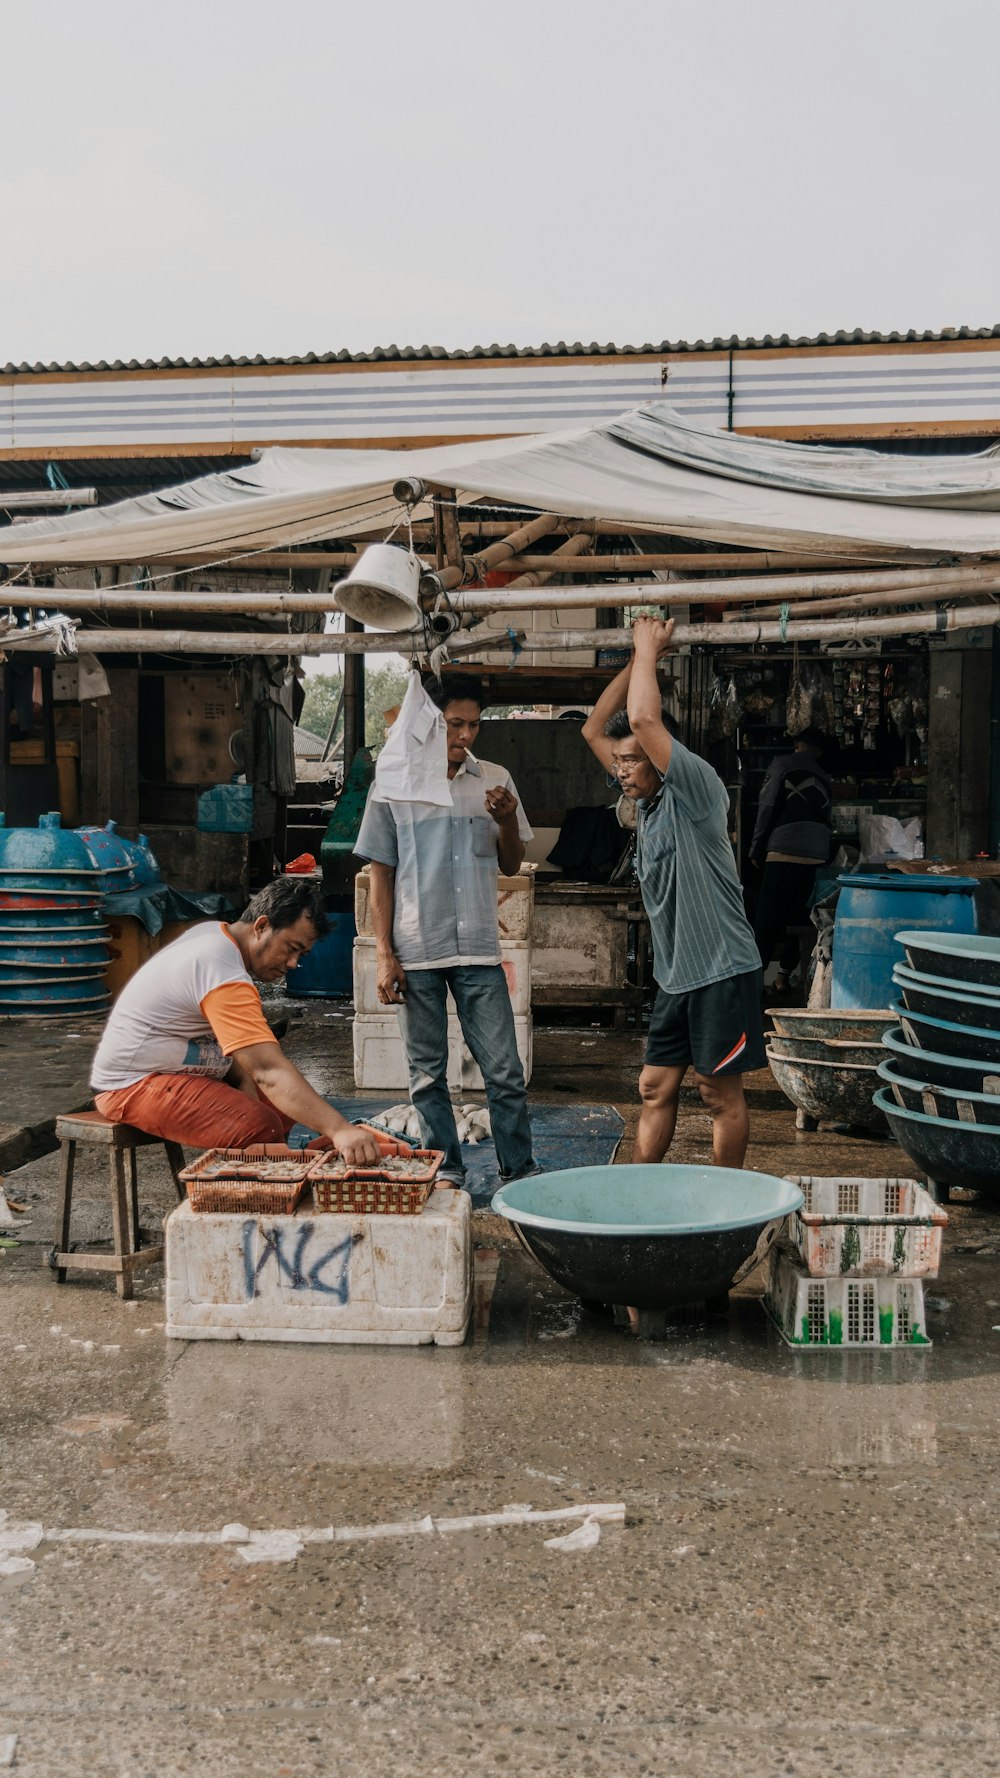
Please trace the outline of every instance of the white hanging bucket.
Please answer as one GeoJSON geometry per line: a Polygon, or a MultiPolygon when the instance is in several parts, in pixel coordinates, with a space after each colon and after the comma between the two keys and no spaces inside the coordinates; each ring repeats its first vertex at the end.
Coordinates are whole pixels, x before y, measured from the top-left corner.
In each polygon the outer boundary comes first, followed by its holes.
{"type": "Polygon", "coordinates": [[[412,629],[420,623],[419,584],[422,566],[417,556],[408,549],[387,543],[376,543],[369,546],[347,575],[335,588],[336,605],[352,618],[374,631],[389,632],[412,629]]]}

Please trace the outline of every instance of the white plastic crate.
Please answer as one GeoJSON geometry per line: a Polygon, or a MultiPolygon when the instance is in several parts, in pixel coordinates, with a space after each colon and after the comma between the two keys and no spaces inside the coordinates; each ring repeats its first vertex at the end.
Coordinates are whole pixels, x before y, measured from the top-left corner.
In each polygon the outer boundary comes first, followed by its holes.
{"type": "Polygon", "coordinates": [[[192,1212],[189,1203],[175,1208],[166,1221],[166,1334],[181,1339],[229,1339],[382,1344],[459,1344],[465,1338],[472,1302],[471,1200],[465,1191],[435,1190],[420,1216],[328,1214],[316,1212],[307,1197],[294,1215],[265,1216],[192,1212]]]}
{"type": "MultiPolygon", "coordinates": [[[[353,992],[355,1012],[364,1015],[383,1015],[387,1010],[377,997],[377,949],[375,938],[362,936],[355,939],[353,947],[353,992]]],[[[523,940],[501,940],[501,963],[515,1016],[527,1015],[531,1008],[531,944],[523,940]]],[[[457,1017],[454,1002],[449,992],[447,997],[449,1016],[457,1017]]]]}
{"type": "Polygon", "coordinates": [[[788,1218],[788,1235],[808,1273],[818,1277],[937,1277],[940,1265],[943,1231],[949,1221],[947,1213],[916,1180],[892,1177],[878,1178],[786,1176],[803,1191],[805,1206],[788,1218]]]}
{"type": "Polygon", "coordinates": [[[811,1276],[782,1245],[773,1249],[765,1305],[786,1343],[803,1349],[871,1349],[906,1346],[928,1346],[933,1342],[927,1337],[922,1283],[919,1278],[819,1278],[811,1276]]]}
{"type": "MultiPolygon", "coordinates": [[[[399,1027],[398,1014],[384,1008],[382,1014],[356,1014],[353,1023],[355,1085],[360,1088],[375,1088],[409,1093],[409,1077],[399,1027]]],[[[449,1019],[449,1061],[447,1078],[450,1089],[462,1091],[482,1091],[484,1083],[479,1069],[465,1045],[458,1019],[449,1019]]],[[[518,1052],[524,1068],[526,1084],[531,1078],[533,1029],[531,1015],[515,1016],[515,1030],[518,1052]]]]}
{"type": "MultiPolygon", "coordinates": [[[[512,877],[498,875],[498,929],[500,940],[530,940],[533,918],[535,877],[534,870],[512,877]]],[[[358,936],[373,937],[370,913],[370,874],[367,865],[355,877],[355,921],[358,936]]]]}

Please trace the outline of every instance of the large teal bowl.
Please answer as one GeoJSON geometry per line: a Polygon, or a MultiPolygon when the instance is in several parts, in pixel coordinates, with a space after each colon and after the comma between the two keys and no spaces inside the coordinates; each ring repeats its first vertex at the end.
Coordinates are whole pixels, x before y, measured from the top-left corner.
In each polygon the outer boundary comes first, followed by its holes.
{"type": "Polygon", "coordinates": [[[630,1305],[638,1309],[664,1309],[710,1300],[726,1293],[738,1269],[753,1253],[765,1229],[801,1207],[804,1195],[790,1181],[752,1172],[708,1167],[652,1164],[571,1169],[517,1180],[501,1188],[492,1199],[492,1209],[512,1222],[525,1246],[557,1282],[587,1301],[630,1305]]]}

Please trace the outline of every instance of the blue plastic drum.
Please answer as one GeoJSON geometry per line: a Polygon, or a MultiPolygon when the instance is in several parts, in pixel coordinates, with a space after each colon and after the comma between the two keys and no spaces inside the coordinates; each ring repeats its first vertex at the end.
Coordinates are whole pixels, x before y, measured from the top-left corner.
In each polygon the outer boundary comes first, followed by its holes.
{"type": "Polygon", "coordinates": [[[831,1003],[834,1008],[873,1009],[888,1007],[893,999],[893,969],[900,957],[895,935],[900,931],[923,929],[971,934],[977,929],[974,897],[977,879],[899,873],[841,875],[833,938],[831,1003]]]}

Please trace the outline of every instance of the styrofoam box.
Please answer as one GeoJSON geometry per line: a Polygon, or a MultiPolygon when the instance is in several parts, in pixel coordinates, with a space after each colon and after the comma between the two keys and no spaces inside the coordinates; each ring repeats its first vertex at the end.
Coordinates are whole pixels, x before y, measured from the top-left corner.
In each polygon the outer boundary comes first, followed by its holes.
{"type": "MultiPolygon", "coordinates": [[[[361,1014],[384,1014],[387,1009],[377,997],[377,951],[375,938],[355,938],[353,949],[353,991],[355,1012],[361,1014]]],[[[500,944],[501,962],[515,1016],[529,1014],[531,1005],[531,947],[528,941],[504,941],[500,944]]],[[[450,1016],[456,1016],[454,1002],[449,991],[447,998],[450,1016]]]]}
{"type": "Polygon", "coordinates": [[[166,1332],[169,1337],[380,1344],[460,1344],[465,1336],[472,1303],[471,1199],[464,1191],[436,1189],[420,1216],[364,1216],[317,1213],[309,1197],[293,1216],[194,1213],[188,1203],[178,1206],[166,1220],[166,1332]]]}
{"type": "MultiPolygon", "coordinates": [[[[387,1008],[379,1014],[356,1014],[353,1023],[355,1084],[360,1088],[373,1088],[409,1092],[409,1079],[397,1015],[387,1008]]],[[[482,1091],[484,1085],[481,1073],[465,1044],[458,1019],[449,1018],[449,1059],[447,1080],[449,1088],[465,1091],[482,1091]]],[[[531,1079],[533,1036],[531,1014],[515,1016],[515,1029],[518,1052],[524,1068],[526,1082],[531,1079]]]]}
{"type": "MultiPolygon", "coordinates": [[[[527,872],[513,877],[498,875],[498,927],[500,940],[527,940],[531,933],[534,898],[534,872],[527,872]]],[[[355,877],[355,921],[358,936],[372,937],[370,913],[370,874],[366,865],[355,877]]]]}
{"type": "Polygon", "coordinates": [[[943,1232],[949,1216],[914,1179],[895,1178],[787,1176],[804,1192],[804,1209],[788,1218],[790,1238],[810,1275],[863,1277],[884,1276],[936,1278],[939,1272],[943,1232]]]}
{"type": "Polygon", "coordinates": [[[877,1277],[867,1278],[814,1277],[790,1254],[777,1245],[773,1250],[764,1303],[785,1342],[798,1348],[827,1350],[911,1346],[927,1347],[932,1343],[927,1336],[922,1281],[918,1278],[877,1277]]]}

